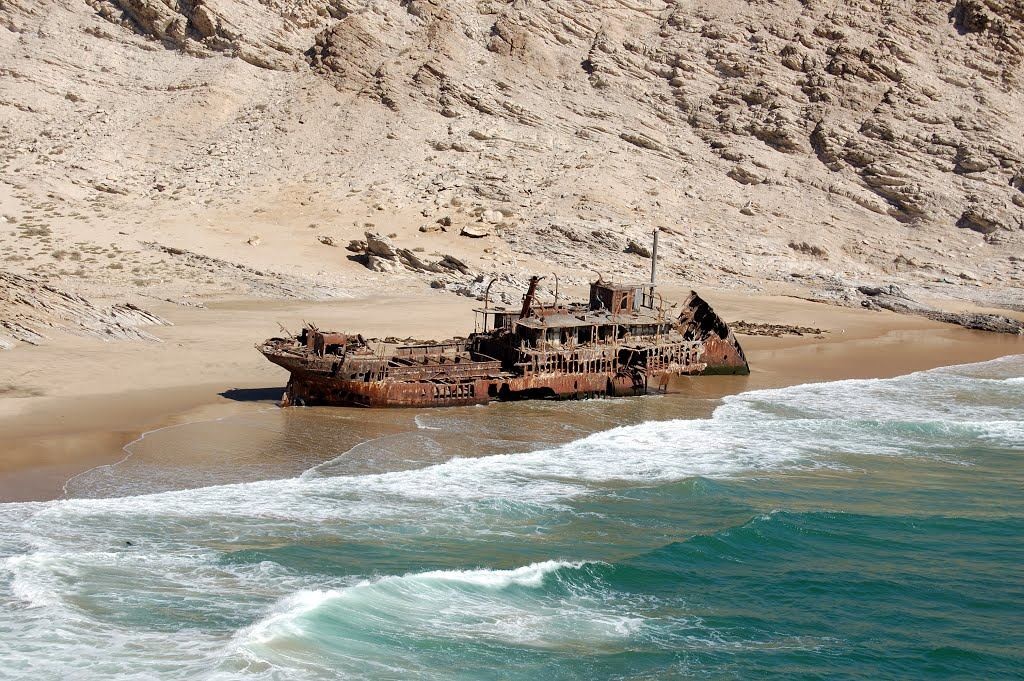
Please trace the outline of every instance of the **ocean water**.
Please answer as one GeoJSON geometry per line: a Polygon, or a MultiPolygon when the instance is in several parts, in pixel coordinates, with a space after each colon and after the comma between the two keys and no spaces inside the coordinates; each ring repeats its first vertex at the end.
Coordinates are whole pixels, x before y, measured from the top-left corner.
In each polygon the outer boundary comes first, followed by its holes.
{"type": "MultiPolygon", "coordinates": [[[[82,498],[0,506],[0,679],[325,679],[1020,678],[1024,667],[1024,355],[884,380],[854,380],[748,392],[725,398],[709,417],[616,423],[614,415],[636,408],[670,413],[659,400],[569,404],[491,405],[484,420],[474,410],[422,411],[368,439],[351,435],[345,410],[332,412],[335,456],[301,456],[289,477],[177,489],[203,480],[160,478],[142,456],[74,480],[67,491],[82,498]],[[590,410],[589,422],[608,427],[573,431],[572,410],[590,410]],[[131,496],[153,478],[165,492],[131,496]],[[484,443],[485,457],[459,450],[484,443]]],[[[286,436],[291,451],[324,451],[309,425],[280,433],[253,421],[267,433],[266,447],[286,436]]],[[[217,424],[208,424],[207,442],[217,442],[217,424]]]]}

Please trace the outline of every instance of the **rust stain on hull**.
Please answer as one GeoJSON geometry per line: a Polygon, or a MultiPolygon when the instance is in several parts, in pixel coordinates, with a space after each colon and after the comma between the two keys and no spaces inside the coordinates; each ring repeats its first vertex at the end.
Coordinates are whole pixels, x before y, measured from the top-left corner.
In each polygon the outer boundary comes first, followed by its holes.
{"type": "Polygon", "coordinates": [[[653,391],[667,391],[670,376],[731,373],[750,373],[744,352],[724,321],[694,292],[687,298],[678,317],[671,318],[651,284],[616,284],[599,280],[591,285],[590,302],[543,306],[536,302],[537,277],[533,278],[519,310],[484,307],[476,312],[483,315],[483,331],[458,340],[418,345],[400,345],[369,341],[358,335],[321,331],[311,324],[295,337],[269,339],[256,347],[262,354],[291,373],[283,405],[341,405],[365,407],[415,407],[475,405],[495,400],[540,399],[580,399],[637,395],[653,391]]]}

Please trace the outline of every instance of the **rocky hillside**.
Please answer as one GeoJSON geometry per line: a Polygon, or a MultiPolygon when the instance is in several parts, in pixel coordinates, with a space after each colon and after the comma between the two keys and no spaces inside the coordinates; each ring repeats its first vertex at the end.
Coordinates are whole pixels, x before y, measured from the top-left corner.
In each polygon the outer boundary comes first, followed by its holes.
{"type": "MultiPolygon", "coordinates": [[[[915,294],[1011,307],[1024,301],[1024,9],[1018,0],[741,1],[549,0],[0,0],[0,207],[4,268],[93,291],[176,299],[236,293],[278,295],[267,276],[287,277],[287,294],[303,295],[302,281],[316,282],[315,296],[345,293],[355,287],[394,285],[395,272],[373,273],[335,244],[378,230],[427,260],[451,254],[474,271],[516,274],[550,265],[639,277],[650,267],[640,248],[652,228],[662,228],[665,278],[758,290],[808,291],[819,296],[893,281],[915,294]],[[469,224],[482,239],[456,236],[469,224]]],[[[437,276],[399,273],[408,286],[423,286],[437,276]]]]}

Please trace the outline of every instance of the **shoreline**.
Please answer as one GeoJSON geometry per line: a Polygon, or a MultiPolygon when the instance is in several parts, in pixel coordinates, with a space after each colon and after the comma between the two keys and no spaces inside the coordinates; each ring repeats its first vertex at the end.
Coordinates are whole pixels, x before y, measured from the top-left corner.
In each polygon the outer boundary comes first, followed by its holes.
{"type": "MultiPolygon", "coordinates": [[[[61,338],[48,345],[5,352],[17,361],[0,369],[0,386],[7,386],[0,402],[0,446],[6,454],[0,462],[0,502],[42,501],[60,498],[65,481],[95,467],[115,463],[125,456],[124,447],[149,432],[180,424],[220,418],[266,408],[277,400],[288,376],[258,356],[251,345],[278,330],[273,319],[316,320],[325,328],[358,330],[369,335],[411,335],[440,338],[466,332],[476,301],[452,296],[426,295],[397,298],[380,296],[324,302],[244,300],[212,302],[207,309],[162,308],[156,312],[172,318],[176,326],[153,328],[163,344],[111,343],[79,338],[61,338]]],[[[1024,352],[1024,338],[969,330],[914,317],[831,306],[782,296],[752,296],[707,290],[707,298],[728,322],[740,319],[826,328],[825,336],[739,336],[752,368],[749,376],[693,377],[672,382],[674,391],[710,400],[744,391],[814,382],[862,378],[885,378],[943,366],[983,361],[1024,352]]],[[[665,286],[669,299],[680,298],[681,290],[665,286]]]]}

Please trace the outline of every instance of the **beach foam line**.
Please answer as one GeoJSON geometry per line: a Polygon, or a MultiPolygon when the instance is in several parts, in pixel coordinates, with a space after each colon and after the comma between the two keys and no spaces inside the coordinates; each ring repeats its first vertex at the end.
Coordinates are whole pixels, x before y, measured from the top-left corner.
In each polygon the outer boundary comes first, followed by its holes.
{"type": "MultiPolygon", "coordinates": [[[[62,493],[65,498],[69,497],[69,488],[77,481],[90,476],[101,470],[111,470],[127,462],[134,454],[133,448],[148,437],[157,433],[202,423],[217,423],[233,418],[239,415],[228,415],[211,419],[203,419],[164,426],[146,431],[133,440],[122,446],[123,457],[113,462],[92,467],[69,478],[62,485],[62,493]]],[[[267,407],[256,412],[257,413],[269,411],[273,407],[267,407]]]]}
{"type": "Polygon", "coordinates": [[[1019,420],[1024,417],[1024,392],[1019,391],[1020,377],[1004,377],[1006,372],[1024,372],[1024,355],[1015,355],[987,362],[934,369],[886,379],[850,379],[750,391],[724,397],[712,418],[717,421],[765,419],[817,419],[935,421],[1019,420]],[[968,404],[957,397],[969,388],[980,397],[990,395],[993,399],[968,404]]]}
{"type": "MultiPolygon", "coordinates": [[[[727,398],[710,419],[649,422],[602,431],[561,446],[526,452],[460,459],[403,471],[338,477],[312,476],[189,489],[126,498],[74,499],[41,504],[11,531],[19,534],[24,524],[62,544],[88,542],[91,526],[112,523],[126,538],[163,527],[171,531],[182,518],[201,518],[211,526],[246,537],[274,531],[282,522],[417,523],[457,528],[476,525],[494,515],[485,506],[500,500],[505,515],[563,508],[574,498],[592,493],[610,482],[647,483],[680,480],[692,477],[725,478],[766,471],[843,468],[840,458],[847,454],[871,456],[942,456],[943,443],[959,437],[961,444],[980,441],[1012,447],[1019,443],[1018,423],[1024,422],[1024,391],[1013,389],[1021,404],[1000,395],[975,406],[957,400],[961,378],[950,372],[924,372],[900,378],[813,384],[745,393],[727,398]],[[908,400],[926,382],[933,398],[908,400]],[[936,413],[935,404],[956,415],[936,413]]],[[[991,370],[975,364],[974,373],[991,370]]]]}
{"type": "MultiPolygon", "coordinates": [[[[356,476],[295,478],[174,491],[132,498],[130,506],[115,498],[69,500],[42,505],[36,515],[110,513],[171,517],[200,516],[227,520],[231,518],[323,521],[343,519],[356,520],[406,513],[423,513],[423,520],[444,515],[450,504],[502,499],[516,504],[549,506],[564,503],[607,482],[661,482],[692,477],[726,478],[751,472],[774,470],[801,470],[837,466],[837,456],[844,454],[899,456],[906,454],[905,437],[919,443],[924,456],[928,447],[943,444],[933,434],[1015,444],[1016,426],[1024,412],[1013,407],[965,407],[960,419],[937,418],[929,406],[917,413],[904,388],[888,391],[886,403],[861,409],[858,398],[840,384],[825,384],[743,394],[730,399],[710,419],[660,421],[613,428],[558,447],[514,454],[452,460],[418,469],[356,476]],[[809,390],[814,403],[828,404],[830,413],[809,417],[804,408],[809,390]],[[911,404],[898,412],[892,400],[911,404]],[[765,418],[765,412],[775,412],[775,418],[765,418]]],[[[956,386],[948,383],[940,401],[955,406],[956,386]]]]}

